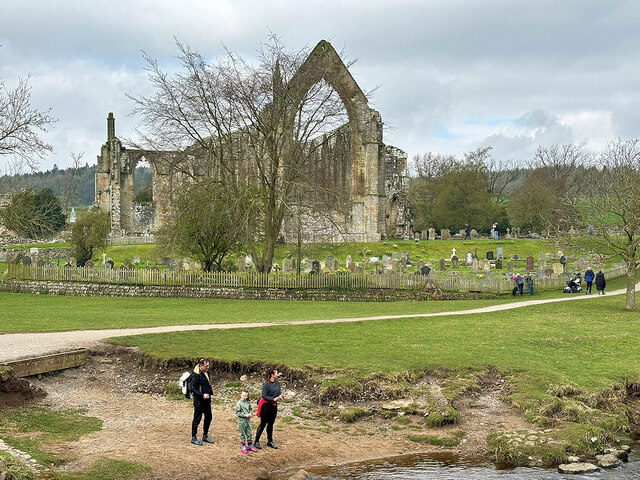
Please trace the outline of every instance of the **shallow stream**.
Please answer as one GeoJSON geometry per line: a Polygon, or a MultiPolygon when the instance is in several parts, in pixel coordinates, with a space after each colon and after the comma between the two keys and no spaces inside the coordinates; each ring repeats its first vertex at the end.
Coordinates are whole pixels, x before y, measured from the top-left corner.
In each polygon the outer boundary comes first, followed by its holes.
{"type": "Polygon", "coordinates": [[[628,463],[610,470],[601,470],[595,473],[580,475],[568,475],[559,473],[556,469],[532,468],[521,467],[513,469],[500,468],[482,459],[461,457],[451,453],[415,454],[388,458],[375,461],[361,462],[334,467],[317,467],[305,469],[310,473],[348,480],[492,480],[588,480],[623,480],[640,479],[640,441],[635,440],[628,443],[632,448],[628,463]]]}

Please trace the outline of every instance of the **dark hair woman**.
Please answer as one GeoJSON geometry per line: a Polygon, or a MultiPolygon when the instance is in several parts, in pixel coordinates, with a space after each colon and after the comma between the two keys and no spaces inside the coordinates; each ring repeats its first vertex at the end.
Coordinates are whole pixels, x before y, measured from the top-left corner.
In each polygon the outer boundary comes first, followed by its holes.
{"type": "Polygon", "coordinates": [[[268,442],[267,446],[274,449],[278,448],[273,442],[273,427],[277,414],[277,402],[283,398],[279,381],[278,380],[279,374],[276,368],[267,368],[264,375],[265,379],[262,390],[262,395],[259,401],[257,411],[257,416],[260,417],[260,424],[257,428],[254,445],[258,449],[262,449],[259,440],[266,426],[268,442]]]}

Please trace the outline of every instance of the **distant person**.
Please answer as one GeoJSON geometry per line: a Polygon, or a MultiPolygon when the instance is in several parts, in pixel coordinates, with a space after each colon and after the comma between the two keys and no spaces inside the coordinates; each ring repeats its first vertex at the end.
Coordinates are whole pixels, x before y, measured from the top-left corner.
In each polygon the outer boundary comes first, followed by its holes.
{"type": "Polygon", "coordinates": [[[595,276],[595,274],[591,268],[590,268],[585,272],[585,276],[586,288],[585,294],[591,294],[592,292],[592,286],[595,276]]]}
{"type": "Polygon", "coordinates": [[[498,225],[496,221],[492,226],[493,235],[495,240],[498,240],[498,225]]]}
{"type": "MultiPolygon", "coordinates": [[[[523,295],[524,287],[524,283],[525,283],[523,278],[520,274],[516,274],[513,278],[517,288],[517,290],[521,296],[523,295]]],[[[516,292],[514,288],[514,293],[513,291],[514,297],[516,292]]]]}
{"type": "Polygon", "coordinates": [[[281,387],[278,379],[279,373],[275,367],[266,369],[264,376],[265,382],[263,383],[262,394],[258,404],[257,414],[260,418],[260,424],[257,429],[254,446],[258,449],[262,449],[259,440],[266,426],[268,442],[267,446],[274,449],[279,449],[273,442],[273,427],[277,414],[277,404],[283,397],[281,393],[281,387]]]}
{"type": "Polygon", "coordinates": [[[471,230],[469,224],[465,224],[465,239],[471,239],[471,230]]]}
{"type": "Polygon", "coordinates": [[[600,269],[599,271],[595,278],[595,284],[599,295],[604,295],[605,293],[606,281],[604,273],[600,269]]]}
{"type": "Polygon", "coordinates": [[[189,390],[193,396],[194,414],[192,425],[192,438],[191,443],[195,445],[202,446],[204,442],[212,444],[216,442],[209,438],[208,433],[212,418],[211,403],[211,398],[213,393],[208,371],[210,364],[209,360],[200,359],[194,370],[194,374],[189,383],[189,390]],[[197,439],[197,429],[204,415],[202,443],[197,439]]]}
{"type": "Polygon", "coordinates": [[[242,391],[241,397],[236,406],[236,414],[238,418],[238,425],[241,443],[242,454],[245,454],[249,451],[256,452],[258,451],[253,444],[252,439],[251,417],[253,415],[251,403],[249,401],[249,393],[246,391],[242,391]]]}
{"type": "Polygon", "coordinates": [[[526,278],[526,283],[528,287],[529,293],[530,296],[534,295],[534,279],[531,273],[526,278]]]}

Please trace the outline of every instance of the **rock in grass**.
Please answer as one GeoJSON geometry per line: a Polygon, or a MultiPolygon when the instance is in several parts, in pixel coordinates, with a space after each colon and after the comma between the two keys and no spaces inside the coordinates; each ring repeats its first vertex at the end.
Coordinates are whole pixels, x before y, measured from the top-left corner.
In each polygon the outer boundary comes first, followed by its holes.
{"type": "Polygon", "coordinates": [[[573,463],[569,464],[563,464],[559,465],[558,470],[560,473],[575,474],[586,473],[590,473],[598,471],[599,469],[597,466],[590,463],[573,463]]]}
{"type": "Polygon", "coordinates": [[[607,469],[617,467],[622,463],[614,454],[610,453],[608,454],[600,455],[596,455],[597,464],[601,467],[607,469]]]}
{"type": "Polygon", "coordinates": [[[569,463],[576,463],[580,462],[580,458],[576,456],[570,456],[566,458],[569,463]]]}

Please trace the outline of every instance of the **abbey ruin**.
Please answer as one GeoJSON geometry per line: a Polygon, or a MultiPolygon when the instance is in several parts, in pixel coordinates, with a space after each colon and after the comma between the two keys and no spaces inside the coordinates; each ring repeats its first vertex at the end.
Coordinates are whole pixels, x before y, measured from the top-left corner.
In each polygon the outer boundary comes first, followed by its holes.
{"type": "MultiPolygon", "coordinates": [[[[334,48],[327,41],[321,41],[314,49],[291,81],[301,91],[308,91],[315,83],[324,80],[337,92],[347,112],[348,123],[330,133],[313,140],[322,143],[315,151],[311,169],[307,176],[321,187],[343,188],[348,194],[348,209],[335,212],[330,219],[309,213],[304,215],[304,240],[308,242],[372,241],[411,234],[412,216],[407,198],[406,178],[407,156],[404,151],[384,143],[382,118],[377,111],[369,107],[366,96],[355,81],[334,48]]],[[[169,152],[125,148],[116,135],[114,115],[110,113],[107,120],[107,139],[97,160],[95,205],[110,214],[113,235],[129,235],[155,231],[167,221],[172,211],[172,200],[185,180],[166,158],[173,155],[177,156],[185,152],[169,152]],[[145,160],[151,166],[153,199],[151,204],[135,203],[134,180],[136,165],[145,160]]],[[[294,241],[296,229],[288,217],[284,219],[283,234],[285,241],[294,241]]]]}

